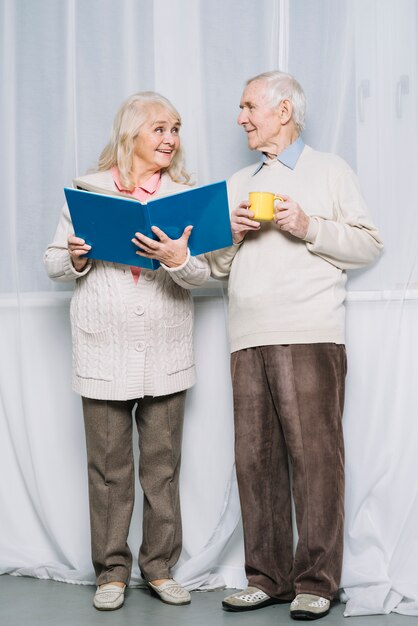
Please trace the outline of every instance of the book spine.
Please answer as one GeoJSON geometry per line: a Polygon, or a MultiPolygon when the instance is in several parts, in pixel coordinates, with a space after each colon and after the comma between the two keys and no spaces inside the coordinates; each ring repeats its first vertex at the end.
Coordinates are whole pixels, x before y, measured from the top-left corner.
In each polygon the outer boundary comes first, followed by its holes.
{"type": "MultiPolygon", "coordinates": [[[[159,240],[158,239],[151,229],[152,224],[150,211],[148,203],[147,203],[142,204],[141,202],[146,217],[147,227],[147,231],[146,236],[147,236],[152,239],[157,240],[159,240]]],[[[152,269],[158,269],[161,265],[159,261],[155,259],[151,259],[152,269]]]]}

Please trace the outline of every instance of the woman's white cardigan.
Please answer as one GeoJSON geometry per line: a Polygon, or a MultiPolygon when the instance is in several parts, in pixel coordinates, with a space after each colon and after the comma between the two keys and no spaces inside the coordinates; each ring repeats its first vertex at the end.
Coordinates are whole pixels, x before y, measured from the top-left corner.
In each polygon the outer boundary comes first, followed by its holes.
{"type": "MultiPolygon", "coordinates": [[[[193,304],[189,289],[201,285],[209,276],[208,263],[189,255],[184,265],[174,270],[163,266],[156,270],[142,270],[138,283],[134,282],[129,266],[92,260],[81,273],[74,269],[67,248],[68,236],[74,232],[67,205],[65,204],[53,241],[46,250],[44,261],[48,275],[58,281],[76,281],[71,304],[71,321],[73,344],[73,390],[85,397],[108,400],[123,400],[170,394],[190,387],[196,382],[193,349],[193,304]]],[[[82,178],[104,189],[115,190],[111,172],[99,172],[82,178]]],[[[185,190],[189,187],[173,182],[167,174],[163,174],[159,191],[155,197],[185,190]]]]}

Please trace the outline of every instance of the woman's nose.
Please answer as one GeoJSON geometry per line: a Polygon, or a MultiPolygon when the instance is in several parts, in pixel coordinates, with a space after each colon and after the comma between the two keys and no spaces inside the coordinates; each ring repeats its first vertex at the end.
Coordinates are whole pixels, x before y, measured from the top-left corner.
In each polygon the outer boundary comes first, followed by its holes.
{"type": "Polygon", "coordinates": [[[173,145],[175,141],[175,139],[172,133],[171,132],[167,132],[164,134],[163,141],[166,143],[173,145]]]}

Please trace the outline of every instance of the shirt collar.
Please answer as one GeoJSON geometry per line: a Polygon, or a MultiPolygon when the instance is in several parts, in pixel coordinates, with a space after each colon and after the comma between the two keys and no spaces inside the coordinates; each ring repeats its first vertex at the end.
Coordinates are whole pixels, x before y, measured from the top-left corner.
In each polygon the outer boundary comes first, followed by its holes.
{"type": "MultiPolygon", "coordinates": [[[[150,194],[155,193],[158,188],[160,181],[161,173],[158,171],[142,184],[139,188],[145,191],[150,194]]],[[[119,191],[126,191],[130,192],[124,188],[122,183],[120,179],[120,174],[117,166],[111,167],[111,170],[113,179],[115,184],[119,191]]]]}
{"type": "MultiPolygon", "coordinates": [[[[275,159],[292,170],[295,169],[298,160],[305,146],[304,142],[300,136],[295,141],[285,148],[275,159]]],[[[270,161],[264,153],[261,160],[253,174],[253,176],[259,172],[263,166],[270,161]]]]}

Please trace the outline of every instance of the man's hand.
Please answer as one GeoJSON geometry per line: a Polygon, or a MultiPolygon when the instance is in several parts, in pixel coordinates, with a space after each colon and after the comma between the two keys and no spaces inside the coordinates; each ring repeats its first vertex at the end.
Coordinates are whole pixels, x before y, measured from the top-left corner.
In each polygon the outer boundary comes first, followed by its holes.
{"type": "Polygon", "coordinates": [[[177,239],[170,239],[162,230],[155,226],[150,227],[160,240],[158,241],[147,237],[139,232],[135,233],[135,238],[131,241],[141,250],[136,252],[139,256],[158,260],[168,267],[176,267],[181,265],[185,262],[187,255],[188,242],[193,226],[190,225],[185,228],[181,237],[177,239]]]}
{"type": "Polygon", "coordinates": [[[310,218],[304,212],[297,203],[288,196],[281,195],[283,201],[275,200],[274,216],[273,220],[282,231],[288,232],[297,238],[304,239],[307,233],[310,221],[310,218]]]}
{"type": "Polygon", "coordinates": [[[68,249],[71,259],[73,265],[77,272],[81,272],[85,267],[87,265],[88,259],[84,258],[81,258],[81,256],[87,253],[91,250],[91,246],[84,242],[86,241],[73,235],[68,236],[68,249]]]}
{"type": "Polygon", "coordinates": [[[260,228],[260,223],[251,219],[254,215],[253,211],[249,210],[250,202],[244,200],[231,214],[231,227],[233,242],[237,244],[241,243],[248,232],[253,231],[258,231],[260,228]]]}

